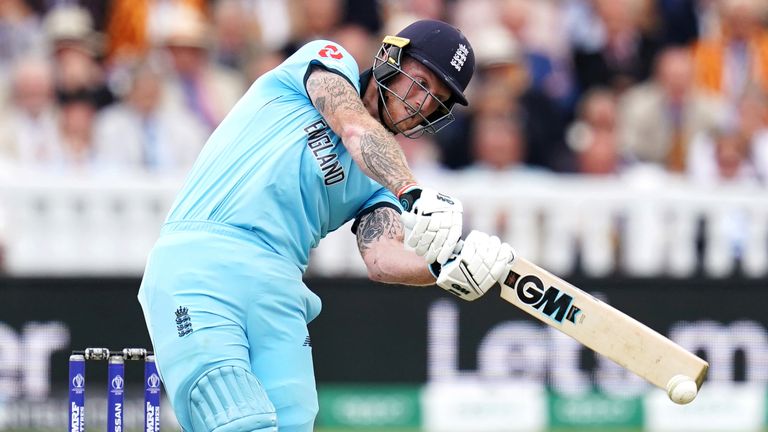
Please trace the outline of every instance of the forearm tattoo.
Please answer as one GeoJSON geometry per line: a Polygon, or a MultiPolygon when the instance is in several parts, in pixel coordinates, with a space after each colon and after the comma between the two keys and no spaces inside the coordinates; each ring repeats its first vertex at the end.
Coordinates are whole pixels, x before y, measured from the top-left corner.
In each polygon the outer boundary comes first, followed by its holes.
{"type": "Polygon", "coordinates": [[[404,153],[393,137],[382,128],[381,130],[374,130],[366,133],[361,137],[360,146],[362,156],[364,163],[369,171],[374,175],[379,182],[391,191],[395,192],[405,185],[414,181],[413,176],[408,166],[404,153]]]}
{"type": "MultiPolygon", "coordinates": [[[[368,129],[360,138],[359,148],[362,164],[361,168],[375,180],[393,192],[410,183],[415,183],[414,178],[407,164],[406,158],[402,150],[391,134],[386,131],[383,126],[372,120],[376,126],[368,129]]],[[[339,131],[338,122],[342,117],[356,114],[369,116],[359,96],[351,85],[342,77],[334,73],[318,69],[310,75],[307,81],[307,90],[314,105],[323,116],[327,119],[334,130],[339,131]]]]}
{"type": "Polygon", "coordinates": [[[389,239],[402,239],[403,235],[403,227],[397,212],[391,208],[385,207],[381,207],[361,217],[357,230],[357,242],[359,250],[362,253],[369,249],[371,244],[382,238],[389,239]]]}

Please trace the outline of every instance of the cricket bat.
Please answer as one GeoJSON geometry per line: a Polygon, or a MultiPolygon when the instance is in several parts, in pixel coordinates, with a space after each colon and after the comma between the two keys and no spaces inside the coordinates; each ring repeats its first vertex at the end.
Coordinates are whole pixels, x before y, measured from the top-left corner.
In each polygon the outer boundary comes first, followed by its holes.
{"type": "MultiPolygon", "coordinates": [[[[606,357],[658,387],[665,390],[672,401],[679,404],[689,403],[695,398],[705,378],[709,366],[707,362],[645,325],[520,256],[515,256],[510,265],[511,269],[501,285],[501,297],[544,323],[561,331],[592,350],[606,357]]],[[[407,213],[403,213],[402,220],[407,228],[413,228],[416,219],[407,213]]],[[[460,240],[453,251],[457,255],[461,253],[464,240],[460,240]]]]}
{"type": "Polygon", "coordinates": [[[613,361],[666,391],[674,402],[682,404],[692,401],[702,384],[708,369],[708,363],[647,326],[525,259],[517,256],[511,261],[511,270],[501,286],[501,297],[536,318],[568,335],[587,347],[613,361]]]}

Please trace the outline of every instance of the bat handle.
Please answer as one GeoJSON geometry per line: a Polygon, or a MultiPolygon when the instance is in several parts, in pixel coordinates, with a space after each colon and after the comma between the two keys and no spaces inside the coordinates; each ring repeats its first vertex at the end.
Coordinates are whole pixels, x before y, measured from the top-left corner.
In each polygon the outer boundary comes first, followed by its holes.
{"type": "MultiPolygon", "coordinates": [[[[504,277],[500,282],[502,282],[508,286],[513,286],[518,276],[509,268],[504,277]]],[[[455,259],[460,253],[463,248],[464,240],[460,239],[454,249],[454,253],[451,259],[455,259]]],[[[515,258],[516,254],[513,250],[512,260],[510,260],[510,264],[515,258]]]]}

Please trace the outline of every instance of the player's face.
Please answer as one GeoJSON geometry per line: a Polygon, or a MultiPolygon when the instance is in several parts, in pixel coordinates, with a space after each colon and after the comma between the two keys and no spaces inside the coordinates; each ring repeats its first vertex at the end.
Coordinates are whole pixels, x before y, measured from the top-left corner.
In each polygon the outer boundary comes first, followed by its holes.
{"type": "Polygon", "coordinates": [[[416,60],[409,57],[405,57],[401,66],[403,73],[399,73],[388,86],[392,93],[385,92],[386,103],[390,116],[386,120],[389,128],[401,131],[408,131],[423,123],[428,118],[438,110],[447,111],[445,103],[451,96],[450,89],[429,69],[416,60]]]}

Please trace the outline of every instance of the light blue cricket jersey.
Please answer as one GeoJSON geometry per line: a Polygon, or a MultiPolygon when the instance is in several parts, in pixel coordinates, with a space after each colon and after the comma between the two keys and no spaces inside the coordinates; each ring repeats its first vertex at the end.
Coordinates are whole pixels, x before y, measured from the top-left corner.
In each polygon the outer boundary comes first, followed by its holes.
{"type": "Polygon", "coordinates": [[[337,135],[330,128],[312,104],[306,92],[305,80],[312,65],[319,65],[346,78],[360,93],[359,72],[353,57],[339,45],[329,41],[319,40],[305,45],[278,67],[256,80],[207,141],[169,213],[166,223],[185,221],[209,221],[231,225],[253,232],[255,242],[295,262],[302,270],[306,269],[310,251],[324,236],[373,206],[386,205],[401,208],[393,194],[363,173],[355,163],[337,135]]]}

